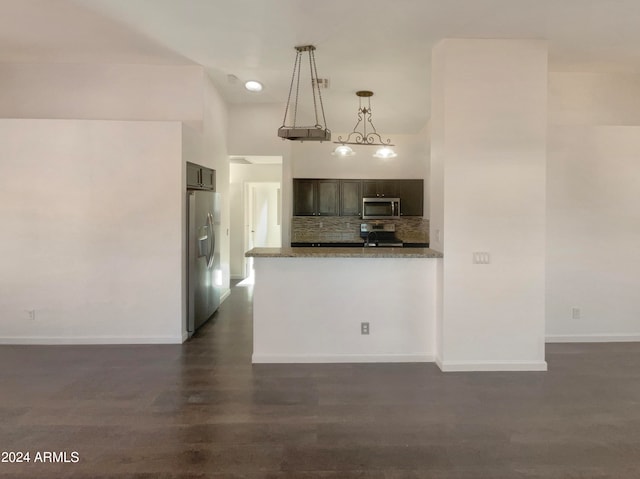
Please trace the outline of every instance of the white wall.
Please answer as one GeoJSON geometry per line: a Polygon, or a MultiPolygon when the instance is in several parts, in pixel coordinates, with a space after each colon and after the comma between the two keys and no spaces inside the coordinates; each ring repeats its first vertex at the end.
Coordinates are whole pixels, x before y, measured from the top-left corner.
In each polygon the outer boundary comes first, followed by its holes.
{"type": "Polygon", "coordinates": [[[636,126],[640,125],[640,74],[604,72],[550,72],[549,77],[549,125],[632,125],[636,126]]]}
{"type": "Polygon", "coordinates": [[[221,204],[221,223],[220,230],[222,237],[220,241],[220,251],[222,278],[222,299],[229,295],[230,269],[230,202],[229,179],[229,167],[227,143],[228,127],[228,112],[226,104],[207,76],[203,74],[203,93],[204,99],[202,116],[203,120],[203,144],[204,156],[200,164],[216,169],[216,191],[220,194],[221,204]]]}
{"type": "Polygon", "coordinates": [[[439,259],[417,258],[255,258],[256,282],[254,289],[254,343],[253,362],[409,362],[434,361],[434,286],[436,265],[439,259]],[[361,321],[370,322],[370,335],[362,335],[360,329],[361,321]],[[380,294],[380,277],[385,279],[384,294],[380,294]]]}
{"type": "Polygon", "coordinates": [[[0,254],[2,269],[0,276],[0,343],[80,343],[181,342],[182,294],[182,198],[181,151],[182,125],[178,122],[142,122],[63,120],[0,120],[0,222],[3,226],[0,254]],[[35,310],[35,320],[29,320],[27,310],[35,310]]]}
{"type": "Polygon", "coordinates": [[[443,40],[434,50],[433,114],[431,135],[434,172],[443,178],[442,198],[435,197],[432,206],[439,209],[433,228],[443,228],[443,265],[441,338],[439,363],[444,370],[545,369],[544,353],[545,177],[547,108],[547,50],[544,42],[509,40],[456,40],[443,40]],[[491,264],[472,264],[474,251],[490,252],[491,264]]]}
{"type": "Polygon", "coordinates": [[[230,227],[231,231],[230,238],[230,258],[231,278],[242,279],[245,275],[244,267],[245,237],[246,227],[244,213],[244,188],[247,183],[254,182],[280,183],[282,175],[282,164],[267,164],[263,165],[255,164],[244,165],[240,164],[230,164],[230,227]]]}
{"type": "MultiPolygon", "coordinates": [[[[430,145],[429,218],[429,247],[444,253],[444,188],[445,172],[444,167],[445,149],[445,55],[432,55],[431,82],[431,116],[429,121],[430,145]]],[[[436,339],[435,352],[437,358],[443,358],[442,346],[444,342],[444,314],[443,310],[444,294],[443,288],[444,282],[444,263],[442,259],[438,264],[436,271],[436,305],[435,328],[434,334],[436,339]]]]}
{"type": "Polygon", "coordinates": [[[31,64],[27,63],[0,63],[0,89],[4,92],[0,97],[0,116],[7,118],[93,119],[130,120],[177,120],[196,125],[202,125],[202,88],[203,68],[198,66],[143,65],[52,63],[31,64]]]}
{"type": "Polygon", "coordinates": [[[285,154],[292,142],[278,137],[277,130],[281,126],[286,104],[272,103],[247,105],[235,104],[229,108],[229,129],[228,142],[230,155],[247,156],[281,156],[285,154]]]}
{"type": "Polygon", "coordinates": [[[547,207],[547,278],[546,333],[549,341],[589,341],[640,340],[640,303],[636,294],[640,287],[640,194],[640,170],[637,165],[640,154],[640,75],[579,73],[551,73],[550,78],[547,207]],[[572,308],[580,308],[580,319],[573,319],[572,308]]]}
{"type": "MultiPolygon", "coordinates": [[[[170,175],[181,184],[181,193],[176,200],[183,216],[185,209],[185,161],[193,161],[216,169],[218,190],[221,194],[223,203],[222,218],[221,264],[223,273],[223,294],[228,294],[229,276],[229,220],[227,132],[228,114],[226,106],[201,66],[66,64],[0,64],[0,87],[4,90],[0,100],[0,117],[65,119],[178,121],[190,128],[180,128],[183,140],[179,146],[182,153],[174,158],[181,166],[176,172],[162,167],[161,163],[153,164],[147,178],[156,175],[170,175]]],[[[184,247],[185,222],[182,217],[174,225],[184,247]]],[[[146,182],[145,175],[140,175],[135,179],[142,184],[156,185],[152,181],[146,182]]],[[[185,281],[182,269],[180,276],[184,285],[185,281]]],[[[54,176],[62,173],[52,169],[54,176]]],[[[118,184],[109,185],[117,190],[118,184]]],[[[186,308],[182,300],[182,312],[186,308]]],[[[129,146],[136,148],[135,142],[129,146]]],[[[181,261],[184,268],[184,257],[181,261]]]]}

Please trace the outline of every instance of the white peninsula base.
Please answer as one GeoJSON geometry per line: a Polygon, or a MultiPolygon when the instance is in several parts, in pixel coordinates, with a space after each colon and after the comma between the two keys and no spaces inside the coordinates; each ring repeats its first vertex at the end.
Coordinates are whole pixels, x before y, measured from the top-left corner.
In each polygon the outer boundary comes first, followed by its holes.
{"type": "MultiPolygon", "coordinates": [[[[255,257],[255,281],[253,303],[254,342],[253,363],[402,362],[434,362],[435,352],[435,295],[437,256],[410,256],[400,253],[400,257],[384,257],[369,251],[365,256],[346,257],[262,256],[253,250],[246,255],[255,257]],[[369,322],[369,335],[361,334],[362,322],[369,322]]],[[[319,248],[310,248],[317,256],[319,248]]]]}

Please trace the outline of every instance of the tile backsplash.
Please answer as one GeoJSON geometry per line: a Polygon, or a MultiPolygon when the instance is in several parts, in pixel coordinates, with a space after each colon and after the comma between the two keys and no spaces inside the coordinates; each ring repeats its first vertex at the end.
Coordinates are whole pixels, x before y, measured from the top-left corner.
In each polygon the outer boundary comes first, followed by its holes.
{"type": "Polygon", "coordinates": [[[373,223],[392,223],[396,225],[396,236],[405,243],[429,243],[429,220],[421,217],[407,217],[394,220],[363,220],[356,217],[342,216],[293,216],[291,226],[291,242],[361,242],[360,234],[360,224],[364,222],[373,223]]]}

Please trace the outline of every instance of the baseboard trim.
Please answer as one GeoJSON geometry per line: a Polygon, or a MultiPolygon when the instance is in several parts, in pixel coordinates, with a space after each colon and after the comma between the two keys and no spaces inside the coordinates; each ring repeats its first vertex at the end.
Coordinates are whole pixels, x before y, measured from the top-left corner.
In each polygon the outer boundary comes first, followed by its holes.
{"type": "Polygon", "coordinates": [[[0,337],[0,345],[114,345],[157,344],[182,344],[183,340],[182,335],[174,337],[0,337]]]}
{"type": "Polygon", "coordinates": [[[230,279],[233,280],[244,280],[246,277],[243,275],[238,275],[232,274],[231,276],[230,274],[230,279]]]}
{"type": "Polygon", "coordinates": [[[605,342],[640,342],[640,334],[606,334],[604,335],[588,334],[582,335],[550,335],[546,336],[546,343],[572,343],[605,342]]]}
{"type": "Polygon", "coordinates": [[[453,372],[476,371],[480,372],[501,371],[547,371],[547,365],[546,361],[443,361],[437,357],[436,363],[443,372],[453,372]]]}
{"type": "Polygon", "coordinates": [[[290,355],[268,354],[252,354],[252,363],[346,363],[390,363],[413,362],[434,362],[434,356],[427,354],[389,354],[373,355],[351,354],[329,355],[290,355]]]}
{"type": "Polygon", "coordinates": [[[230,295],[230,289],[227,289],[221,294],[220,303],[224,302],[230,295]]]}

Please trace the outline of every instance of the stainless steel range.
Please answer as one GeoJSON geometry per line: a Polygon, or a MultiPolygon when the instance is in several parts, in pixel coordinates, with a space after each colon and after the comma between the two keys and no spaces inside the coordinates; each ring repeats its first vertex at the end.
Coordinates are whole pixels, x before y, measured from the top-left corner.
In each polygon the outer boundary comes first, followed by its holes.
{"type": "Polygon", "coordinates": [[[395,224],[388,223],[384,224],[376,223],[362,223],[360,226],[360,237],[364,239],[364,247],[403,247],[403,242],[395,236],[395,224]]]}

